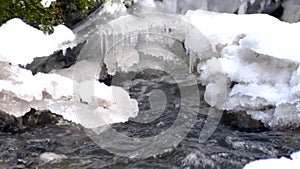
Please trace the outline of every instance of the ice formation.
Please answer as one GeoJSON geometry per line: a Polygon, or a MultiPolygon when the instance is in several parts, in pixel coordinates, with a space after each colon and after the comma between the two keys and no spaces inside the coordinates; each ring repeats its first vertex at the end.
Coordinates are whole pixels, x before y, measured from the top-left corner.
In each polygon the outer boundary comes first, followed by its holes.
{"type": "MultiPolygon", "coordinates": [[[[299,108],[300,107],[298,98],[299,92],[299,50],[297,50],[297,42],[300,38],[299,29],[300,23],[291,24],[282,22],[275,18],[264,14],[240,15],[220,13],[199,10],[195,11],[189,11],[179,20],[176,15],[155,13],[124,15],[103,25],[99,25],[93,29],[82,52],[84,56],[98,57],[99,52],[104,59],[110,74],[114,74],[118,69],[124,71],[138,71],[146,67],[157,69],[176,71],[173,67],[179,67],[183,60],[192,72],[194,64],[199,63],[197,69],[201,75],[200,79],[202,84],[206,85],[205,100],[210,104],[224,110],[245,111],[254,118],[260,120],[270,127],[287,126],[296,127],[300,125],[299,108]],[[219,96],[227,95],[227,100],[223,103],[219,96]],[[227,83],[228,92],[222,85],[225,80],[227,83]],[[121,56],[123,50],[127,52],[126,57],[121,56]],[[227,79],[220,78],[223,72],[227,79]],[[159,36],[160,33],[169,36],[159,36]],[[208,61],[211,57],[216,57],[208,61]],[[148,34],[154,32],[157,34],[148,34]]],[[[157,2],[142,0],[136,3],[145,6],[141,9],[153,11],[158,9],[157,2]]],[[[98,23],[94,19],[92,23],[98,23]]]]}
{"type": "Polygon", "coordinates": [[[75,65],[67,69],[55,70],[48,74],[40,73],[32,75],[31,71],[21,68],[18,64],[26,65],[31,62],[35,57],[51,55],[54,51],[70,47],[74,42],[75,36],[72,31],[63,26],[57,26],[54,33],[50,35],[45,35],[40,31],[27,25],[18,19],[13,19],[0,27],[0,34],[1,38],[0,43],[0,96],[1,100],[0,105],[1,110],[18,117],[22,116],[32,108],[39,110],[49,110],[54,113],[61,115],[67,120],[82,124],[85,128],[94,128],[108,124],[127,121],[129,117],[133,117],[137,115],[138,110],[137,103],[134,99],[131,99],[126,91],[119,87],[112,86],[110,87],[98,82],[97,80],[101,70],[100,66],[100,62],[85,60],[78,61],[75,65]]]}
{"type": "MultiPolygon", "coordinates": [[[[190,11],[183,17],[189,21],[203,33],[215,47],[219,54],[218,60],[221,64],[221,68],[229,81],[234,83],[227,96],[226,103],[218,107],[222,109],[237,111],[245,111],[250,114],[254,118],[262,121],[267,125],[272,127],[281,126],[291,126],[295,127],[300,125],[299,80],[299,73],[300,53],[297,49],[297,42],[300,38],[299,29],[300,23],[289,24],[278,20],[270,16],[261,14],[245,15],[223,14],[199,10],[195,11],[190,11]]],[[[206,73],[209,65],[199,64],[198,69],[201,74],[202,83],[206,85],[214,78],[206,73]]]]}
{"type": "Polygon", "coordinates": [[[300,165],[300,152],[295,152],[289,157],[291,158],[282,157],[278,159],[263,159],[251,162],[244,167],[243,169],[280,169],[284,168],[293,169],[298,169],[300,165]]]}
{"type": "Polygon", "coordinates": [[[299,105],[300,85],[299,50],[297,50],[297,42],[300,38],[298,31],[300,27],[299,23],[289,24],[267,15],[260,14],[246,15],[240,15],[210,12],[201,10],[186,11],[190,9],[203,9],[221,12],[233,12],[238,9],[240,13],[244,13],[247,5],[260,2],[262,6],[271,2],[263,0],[252,0],[248,1],[232,0],[232,4],[226,2],[227,6],[214,0],[188,1],[167,0],[162,2],[150,0],[131,1],[135,4],[128,11],[135,12],[138,8],[142,11],[163,11],[171,13],[187,13],[183,15],[152,13],[127,15],[122,0],[115,3],[108,1],[101,10],[98,10],[79,26],[74,31],[77,36],[75,43],[86,41],[77,64],[68,69],[54,71],[48,75],[40,73],[34,76],[28,71],[13,65],[20,64],[24,65],[31,62],[36,56],[46,56],[59,49],[63,49],[74,43],[74,33],[63,26],[56,27],[53,35],[45,35],[17,19],[12,20],[0,27],[0,39],[1,77],[1,96],[5,103],[1,102],[2,109],[21,117],[29,108],[48,109],[63,116],[67,119],[78,122],[78,116],[83,117],[84,112],[90,112],[91,116],[82,123],[90,127],[99,125],[90,122],[98,117],[98,121],[120,122],[136,115],[137,105],[122,88],[114,87],[108,87],[96,81],[99,71],[99,64],[103,61],[106,65],[109,73],[113,75],[118,71],[139,71],[145,68],[159,69],[170,72],[177,72],[182,78],[188,78],[187,73],[178,73],[187,68],[190,73],[196,68],[201,75],[199,80],[206,86],[205,99],[209,104],[223,110],[246,111],[254,118],[262,121],[267,125],[272,127],[281,126],[300,126],[299,105]],[[94,89],[95,94],[88,93],[86,89],[94,89]],[[71,112],[75,111],[80,112],[75,118],[71,112]],[[228,96],[225,101],[219,98],[224,95],[228,96]],[[117,97],[113,97],[113,91],[118,91],[117,97]],[[17,112],[15,104],[22,105],[17,112]],[[33,86],[36,90],[25,90],[33,86]],[[14,46],[18,46],[18,50],[13,50],[14,46]],[[28,34],[21,31],[32,32],[28,34]],[[224,88],[224,82],[228,82],[224,88]]]}
{"type": "Polygon", "coordinates": [[[32,108],[39,110],[49,110],[54,113],[61,115],[66,119],[74,122],[79,123],[88,128],[93,128],[112,123],[127,121],[129,117],[135,117],[138,110],[137,109],[137,104],[135,100],[130,99],[126,91],[119,87],[109,87],[85,75],[94,73],[94,72],[89,71],[84,74],[83,70],[85,69],[87,65],[97,67],[91,63],[87,63],[85,60],[84,63],[78,63],[79,66],[75,65],[76,71],[71,69],[56,71],[56,73],[51,73],[47,74],[39,73],[33,76],[30,71],[21,68],[17,66],[13,66],[5,62],[1,62],[0,72],[2,72],[1,77],[0,95],[1,97],[0,108],[4,111],[15,116],[22,116],[32,108]],[[60,74],[70,74],[79,71],[84,75],[75,75],[71,78],[59,75],[60,74]],[[83,64],[84,66],[78,67],[83,64]]]}
{"type": "Polygon", "coordinates": [[[167,67],[176,69],[176,65],[182,64],[191,66],[192,61],[197,59],[206,60],[216,54],[213,51],[210,43],[205,36],[191,25],[176,15],[171,14],[151,13],[140,13],[142,14],[125,15],[101,25],[97,25],[95,29],[90,30],[95,33],[91,35],[87,38],[87,42],[81,52],[80,58],[97,58],[102,57],[107,67],[109,74],[114,75],[118,69],[126,72],[129,71],[138,71],[144,68],[149,68],[165,70],[167,67]],[[168,65],[163,61],[169,61],[168,65]],[[198,46],[193,44],[202,44],[198,46]],[[148,64],[152,62],[156,64],[148,64]]]}

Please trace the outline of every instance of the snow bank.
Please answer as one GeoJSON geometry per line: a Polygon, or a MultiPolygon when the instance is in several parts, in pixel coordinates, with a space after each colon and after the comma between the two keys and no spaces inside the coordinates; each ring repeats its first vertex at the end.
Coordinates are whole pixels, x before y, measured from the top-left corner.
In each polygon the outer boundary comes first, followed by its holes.
{"type": "Polygon", "coordinates": [[[13,64],[18,64],[25,65],[32,62],[35,57],[49,56],[51,54],[55,51],[63,49],[63,50],[73,45],[71,41],[75,40],[75,35],[70,29],[63,25],[59,25],[54,28],[54,33],[50,35],[45,35],[43,32],[28,25],[18,18],[15,18],[8,21],[0,27],[0,55],[1,61],[9,62],[13,64]]]}
{"type": "Polygon", "coordinates": [[[278,159],[264,159],[251,162],[244,167],[243,169],[280,169],[284,168],[291,169],[298,169],[300,165],[300,152],[295,152],[297,153],[294,153],[290,156],[291,158],[282,157],[278,159]]]}
{"type": "MultiPolygon", "coordinates": [[[[289,24],[278,20],[270,16],[261,14],[245,15],[225,14],[199,10],[195,11],[188,11],[183,18],[191,23],[207,37],[218,53],[220,57],[218,60],[224,73],[228,79],[228,87],[231,86],[225,104],[217,105],[222,109],[238,111],[245,111],[250,114],[256,119],[261,120],[266,124],[272,127],[279,126],[291,126],[295,127],[300,125],[300,104],[299,100],[300,90],[299,76],[300,50],[297,50],[298,43],[297,42],[300,38],[299,27],[300,29],[300,23],[289,24]],[[233,81],[235,85],[231,85],[233,81]]],[[[202,83],[207,86],[212,80],[212,76],[207,73],[211,65],[198,64],[198,70],[201,74],[202,83]]],[[[216,85],[214,90],[219,90],[216,85]]]]}

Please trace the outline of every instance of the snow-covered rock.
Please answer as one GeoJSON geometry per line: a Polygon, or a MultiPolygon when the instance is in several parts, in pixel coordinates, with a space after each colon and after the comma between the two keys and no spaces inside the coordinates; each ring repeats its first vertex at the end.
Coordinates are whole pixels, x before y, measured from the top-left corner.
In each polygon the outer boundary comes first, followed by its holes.
{"type": "MultiPolygon", "coordinates": [[[[195,11],[188,11],[184,17],[202,32],[209,40],[219,54],[218,60],[220,64],[219,68],[229,80],[228,88],[232,82],[235,83],[229,91],[226,101],[223,105],[219,105],[219,108],[229,110],[240,111],[244,110],[254,118],[263,121],[266,125],[274,127],[277,126],[291,126],[295,127],[300,125],[299,79],[299,74],[300,52],[297,48],[297,42],[300,38],[299,29],[300,23],[289,24],[267,15],[260,14],[246,15],[224,14],[199,10],[195,11]]],[[[201,74],[202,83],[206,85],[213,81],[214,77],[209,74],[207,70],[213,65],[210,64],[199,64],[198,69],[201,74]]]]}
{"type": "Polygon", "coordinates": [[[63,25],[59,25],[54,27],[54,33],[50,35],[46,35],[41,31],[28,25],[18,18],[15,18],[8,21],[0,27],[0,55],[1,61],[9,62],[13,64],[18,64],[25,65],[31,63],[35,57],[49,56],[49,55],[58,50],[63,50],[69,47],[75,45],[71,43],[75,40],[75,35],[70,29],[63,25]]]}
{"type": "MultiPolygon", "coordinates": [[[[13,66],[8,63],[0,62],[1,64],[0,72],[2,73],[0,76],[0,94],[1,100],[0,105],[0,109],[8,113],[17,117],[22,116],[32,108],[39,110],[49,110],[54,113],[61,115],[66,119],[81,124],[86,127],[91,128],[102,126],[108,124],[127,121],[129,117],[133,117],[136,116],[138,110],[136,100],[130,99],[126,91],[119,87],[109,87],[87,76],[83,80],[83,77],[79,78],[82,81],[76,81],[75,75],[71,78],[52,73],[47,74],[39,73],[33,76],[30,71],[21,68],[17,66],[13,66]]],[[[71,74],[69,73],[61,73],[64,71],[69,71],[73,69],[60,70],[60,74],[71,74]]]]}
{"type": "Polygon", "coordinates": [[[101,62],[83,60],[79,61],[74,65],[67,69],[55,70],[48,74],[40,73],[33,75],[31,71],[21,68],[18,64],[25,65],[32,62],[35,57],[47,56],[58,50],[70,47],[71,43],[75,38],[73,32],[64,26],[60,25],[54,28],[54,33],[50,35],[46,35],[42,32],[26,24],[19,19],[12,19],[0,27],[0,110],[17,117],[22,116],[32,108],[39,110],[49,110],[53,113],[61,115],[66,119],[82,125],[88,128],[96,128],[108,124],[127,121],[129,117],[135,117],[138,111],[137,102],[129,97],[128,93],[120,87],[108,86],[97,81],[101,70],[100,66],[101,62]]]}

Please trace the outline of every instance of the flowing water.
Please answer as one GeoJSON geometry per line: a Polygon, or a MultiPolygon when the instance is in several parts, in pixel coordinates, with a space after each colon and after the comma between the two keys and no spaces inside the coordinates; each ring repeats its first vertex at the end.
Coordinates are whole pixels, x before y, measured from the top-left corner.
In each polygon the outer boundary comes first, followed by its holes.
{"type": "MultiPolygon", "coordinates": [[[[240,169],[247,163],[254,160],[264,158],[287,156],[293,152],[300,149],[300,132],[287,130],[283,131],[244,132],[230,126],[220,123],[215,131],[209,139],[203,143],[199,143],[198,138],[206,118],[205,113],[199,113],[195,123],[190,131],[184,139],[176,146],[162,154],[142,159],[138,159],[119,156],[109,152],[95,144],[81,127],[72,123],[46,124],[37,125],[19,132],[13,133],[0,132],[0,168],[61,168],[129,168],[167,168],[232,169],[240,169]],[[61,159],[48,162],[41,160],[40,155],[45,152],[52,152],[61,155],[66,155],[61,159]]],[[[165,75],[163,72],[155,72],[148,71],[139,73],[129,82],[123,81],[115,82],[121,85],[130,92],[130,95],[138,100],[140,110],[147,112],[151,106],[149,102],[149,93],[155,89],[164,91],[167,100],[165,109],[162,113],[147,115],[139,116],[135,119],[131,119],[129,122],[111,125],[115,130],[130,137],[141,138],[145,138],[157,135],[164,131],[172,125],[176,119],[178,115],[180,100],[180,93],[177,84],[171,83],[167,80],[163,80],[165,75]],[[138,123],[140,117],[149,121],[146,123],[138,123]]],[[[207,111],[209,107],[202,101],[200,111],[207,111]]],[[[203,95],[204,88],[199,85],[200,94],[203,95]]]]}

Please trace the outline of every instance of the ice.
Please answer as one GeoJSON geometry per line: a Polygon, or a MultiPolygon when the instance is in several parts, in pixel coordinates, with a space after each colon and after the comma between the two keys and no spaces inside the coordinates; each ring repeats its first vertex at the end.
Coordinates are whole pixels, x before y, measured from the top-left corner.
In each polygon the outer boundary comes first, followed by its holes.
{"type": "Polygon", "coordinates": [[[125,12],[126,10],[126,8],[123,3],[124,0],[108,0],[104,3],[103,8],[103,10],[101,10],[105,13],[107,13],[111,15],[115,15],[119,12],[125,12]]]}
{"type": "Polygon", "coordinates": [[[263,159],[251,162],[244,167],[243,169],[279,169],[283,168],[294,169],[298,169],[300,164],[300,158],[299,160],[300,152],[296,152],[291,155],[291,159],[289,158],[283,157],[279,158],[267,159],[263,159]]]}
{"type": "Polygon", "coordinates": [[[46,35],[41,31],[28,25],[18,18],[15,18],[8,21],[0,27],[0,60],[3,61],[9,62],[13,64],[18,64],[25,65],[31,63],[35,57],[49,56],[49,55],[58,50],[65,49],[69,47],[75,45],[71,43],[74,41],[75,37],[74,33],[70,29],[63,25],[59,25],[54,27],[54,33],[50,35],[46,35]]]}
{"type": "Polygon", "coordinates": [[[295,50],[297,47],[297,42],[300,36],[297,32],[300,27],[300,23],[291,24],[284,22],[282,22],[275,18],[268,15],[260,14],[244,15],[223,14],[198,10],[196,11],[190,11],[185,15],[191,23],[201,31],[204,35],[208,37],[211,42],[215,45],[220,44],[224,45],[231,44],[235,41],[238,35],[247,35],[240,40],[239,41],[240,45],[244,47],[252,50],[258,53],[276,57],[280,59],[288,59],[299,62],[300,58],[294,56],[299,56],[299,50],[295,50]],[[282,45],[282,41],[286,40],[289,45],[285,45],[285,50],[283,50],[282,45]],[[259,29],[256,25],[260,25],[259,29]]]}
{"type": "Polygon", "coordinates": [[[114,75],[118,69],[125,72],[132,71],[137,71],[147,67],[150,68],[164,69],[164,62],[160,63],[160,59],[171,62],[175,64],[181,61],[190,67],[190,72],[196,67],[197,59],[204,60],[212,57],[217,54],[213,51],[212,46],[205,36],[201,34],[198,30],[193,29],[192,25],[176,15],[171,14],[151,13],[140,13],[142,14],[127,15],[121,16],[116,19],[100,25],[94,29],[96,33],[89,37],[81,52],[80,58],[103,58],[108,70],[109,74],[114,75]],[[150,61],[159,63],[149,65],[150,61]],[[188,59],[184,56],[188,55],[188,59]],[[196,39],[192,37],[199,37],[196,39]],[[141,55],[143,56],[141,60],[141,55]]]}
{"type": "Polygon", "coordinates": [[[61,115],[66,119],[82,125],[88,128],[93,128],[113,123],[127,121],[129,117],[133,117],[137,115],[138,109],[136,101],[130,98],[127,92],[121,88],[112,86],[110,87],[98,82],[95,78],[95,76],[85,76],[86,74],[90,75],[91,71],[98,70],[90,66],[90,71],[80,71],[87,67],[89,62],[85,61],[78,62],[78,67],[76,70],[76,64],[72,67],[68,69],[63,69],[50,74],[39,73],[33,76],[31,72],[18,66],[11,65],[5,62],[1,62],[0,72],[5,72],[0,75],[0,96],[1,100],[0,105],[0,109],[10,114],[18,117],[22,116],[32,108],[39,110],[49,110],[54,113],[61,115]],[[76,74],[77,70],[82,74],[76,74]],[[73,75],[69,72],[73,71],[73,75]],[[82,65],[84,62],[85,66],[82,65]]]}
{"type": "Polygon", "coordinates": [[[300,92],[299,75],[299,70],[300,52],[297,48],[297,42],[300,38],[299,29],[299,23],[290,24],[285,22],[282,22],[273,17],[261,14],[245,15],[223,14],[199,10],[195,11],[188,11],[184,18],[189,21],[207,37],[218,53],[219,59],[209,59],[206,64],[200,63],[197,70],[201,73],[200,79],[206,88],[205,100],[214,107],[215,103],[214,98],[220,93],[219,86],[215,84],[214,80],[219,79],[220,76],[215,76],[213,72],[208,72],[219,67],[230,83],[223,83],[228,90],[226,99],[223,109],[237,111],[245,111],[255,119],[263,121],[267,126],[276,127],[280,126],[291,127],[295,127],[300,126],[300,109],[299,96],[300,92]],[[215,64],[209,64],[214,60],[215,64]],[[256,25],[260,25],[259,29],[256,25]],[[220,66],[216,66],[219,62],[220,66]]]}
{"type": "MultiPolygon", "coordinates": [[[[103,9],[92,14],[81,26],[77,27],[74,31],[78,36],[76,43],[86,41],[78,58],[78,62],[72,67],[66,69],[53,71],[48,74],[39,73],[34,76],[30,72],[15,65],[30,63],[36,56],[46,56],[57,50],[71,45],[75,37],[72,31],[63,26],[56,26],[54,34],[46,35],[27,25],[18,19],[13,19],[0,27],[0,50],[1,66],[0,71],[1,81],[0,85],[1,109],[17,116],[21,116],[31,108],[35,108],[41,110],[48,109],[55,113],[63,115],[67,119],[88,127],[102,126],[106,123],[123,122],[130,117],[134,117],[138,111],[136,101],[129,98],[128,94],[123,89],[113,86],[109,87],[96,81],[102,67],[105,63],[109,74],[113,75],[118,71],[139,71],[146,68],[150,68],[173,72],[187,68],[190,73],[197,68],[202,84],[207,86],[204,96],[206,102],[219,109],[238,111],[245,111],[254,118],[262,121],[267,125],[272,127],[285,126],[295,127],[300,126],[299,112],[300,108],[299,98],[300,94],[299,68],[300,58],[300,52],[297,45],[300,38],[299,29],[300,23],[289,24],[267,15],[260,14],[246,15],[239,15],[211,12],[201,10],[186,11],[190,9],[202,9],[223,12],[235,12],[238,8],[240,13],[245,13],[248,4],[260,3],[262,7],[271,2],[266,0],[250,1],[233,0],[226,5],[215,0],[187,1],[168,0],[164,1],[140,0],[135,3],[141,7],[143,11],[166,11],[172,13],[183,13],[187,12],[185,16],[180,15],[155,13],[138,13],[127,15],[122,1],[109,1],[105,3],[103,9]],[[86,116],[85,112],[90,112],[90,116],[86,116]],[[18,104],[18,108],[13,107],[18,104]],[[17,46],[18,50],[13,49],[17,46]]],[[[187,79],[186,73],[180,75],[187,79]]],[[[137,6],[133,5],[132,10],[137,6]]]]}

